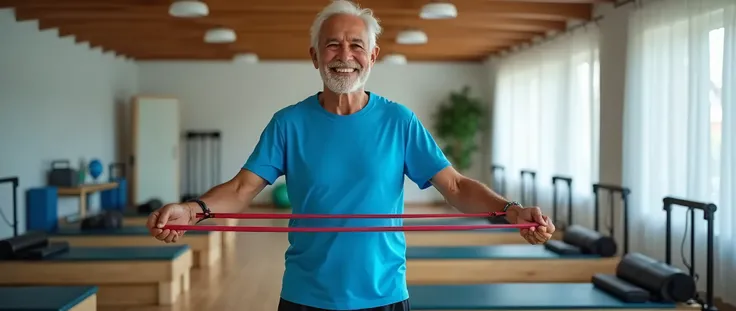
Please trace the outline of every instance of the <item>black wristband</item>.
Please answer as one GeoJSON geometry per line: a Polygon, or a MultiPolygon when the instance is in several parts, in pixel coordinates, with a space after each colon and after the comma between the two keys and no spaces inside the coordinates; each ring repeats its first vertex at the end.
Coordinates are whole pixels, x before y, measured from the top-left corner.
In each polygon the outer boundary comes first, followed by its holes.
{"type": "Polygon", "coordinates": [[[510,207],[514,205],[521,207],[522,207],[522,205],[515,201],[509,201],[511,202],[507,202],[503,209],[503,212],[507,212],[510,207]]]}
{"type": "Polygon", "coordinates": [[[201,219],[196,222],[197,224],[202,221],[206,219],[211,218],[211,212],[204,202],[198,199],[193,199],[188,201],[189,202],[194,202],[198,204],[202,210],[204,215],[201,219]]]}

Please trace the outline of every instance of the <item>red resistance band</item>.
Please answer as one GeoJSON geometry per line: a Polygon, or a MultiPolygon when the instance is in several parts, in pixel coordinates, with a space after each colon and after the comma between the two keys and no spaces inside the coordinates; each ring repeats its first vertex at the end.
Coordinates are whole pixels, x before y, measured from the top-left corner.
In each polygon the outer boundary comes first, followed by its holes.
{"type": "MultiPolygon", "coordinates": [[[[199,231],[264,232],[381,232],[404,231],[457,231],[499,229],[527,229],[539,226],[533,222],[525,224],[500,224],[478,225],[429,225],[372,227],[279,227],[257,226],[229,226],[207,225],[165,225],[163,229],[190,231],[188,230],[199,231]]],[[[283,214],[249,213],[236,214],[232,213],[210,213],[207,218],[254,219],[324,219],[377,218],[381,219],[392,218],[421,218],[492,217],[506,215],[502,212],[480,214],[283,214]]],[[[196,218],[203,218],[206,214],[198,213],[196,218]]]]}
{"type": "MultiPolygon", "coordinates": [[[[495,212],[491,213],[467,214],[440,214],[436,213],[430,214],[307,214],[267,213],[211,213],[207,218],[242,219],[367,219],[381,219],[402,218],[406,219],[411,218],[463,218],[486,217],[493,217],[506,215],[506,212],[495,212]]],[[[196,218],[205,218],[205,213],[197,213],[196,218]]]]}

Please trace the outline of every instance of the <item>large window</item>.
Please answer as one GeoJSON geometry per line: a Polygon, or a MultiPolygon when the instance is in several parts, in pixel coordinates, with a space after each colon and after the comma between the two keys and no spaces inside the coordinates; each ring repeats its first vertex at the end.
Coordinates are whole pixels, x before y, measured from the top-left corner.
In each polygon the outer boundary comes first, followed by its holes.
{"type": "MultiPolygon", "coordinates": [[[[733,191],[736,174],[734,119],[735,91],[734,78],[736,71],[733,60],[736,55],[736,2],[721,0],[660,0],[650,1],[634,12],[630,19],[624,137],[624,181],[632,190],[631,204],[634,209],[632,215],[632,250],[646,253],[656,258],[664,259],[666,213],[662,209],[662,197],[672,196],[690,200],[715,203],[719,208],[715,215],[716,241],[716,293],[729,303],[736,303],[733,293],[736,289],[736,284],[731,277],[736,273],[736,242],[734,235],[736,196],[733,191]]],[[[685,269],[691,264],[680,255],[690,253],[689,230],[695,222],[696,271],[700,277],[697,285],[703,290],[705,278],[706,228],[701,211],[697,211],[693,220],[685,208],[677,207],[672,211],[673,264],[685,269]]]]}
{"type": "Polygon", "coordinates": [[[722,135],[722,96],[723,74],[724,32],[724,28],[720,27],[709,31],[709,88],[708,92],[709,100],[709,115],[710,125],[709,129],[710,133],[709,149],[709,174],[710,190],[709,197],[712,202],[720,202],[720,183],[722,171],[721,169],[722,135]]]}
{"type": "MultiPolygon", "coordinates": [[[[521,200],[520,170],[531,170],[536,172],[538,205],[550,213],[552,191],[551,176],[559,175],[573,178],[574,205],[575,221],[593,220],[590,211],[592,193],[590,185],[597,181],[598,166],[598,115],[599,89],[598,32],[595,24],[504,58],[497,63],[493,129],[493,163],[505,167],[506,193],[511,199],[521,200]]],[[[564,210],[560,209],[556,222],[565,222],[564,210]]],[[[565,188],[561,183],[557,190],[566,198],[565,188]]],[[[560,206],[567,203],[560,199],[560,206]]]]}

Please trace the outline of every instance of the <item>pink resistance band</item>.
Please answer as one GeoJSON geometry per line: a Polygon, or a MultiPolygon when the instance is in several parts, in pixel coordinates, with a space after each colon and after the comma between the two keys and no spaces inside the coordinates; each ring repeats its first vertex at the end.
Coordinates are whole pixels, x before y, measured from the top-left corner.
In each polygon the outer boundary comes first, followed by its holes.
{"type": "MultiPolygon", "coordinates": [[[[457,231],[499,229],[527,229],[539,226],[539,224],[531,223],[524,224],[499,224],[477,225],[425,225],[403,226],[363,227],[280,227],[258,226],[232,226],[210,225],[166,225],[162,229],[189,231],[219,231],[242,232],[380,232],[403,231],[457,231]]],[[[206,218],[237,219],[381,219],[404,218],[457,218],[480,217],[493,217],[506,215],[502,211],[493,213],[473,214],[280,214],[258,213],[212,213],[206,218]]],[[[196,218],[205,218],[205,213],[197,213],[196,218]]]]}

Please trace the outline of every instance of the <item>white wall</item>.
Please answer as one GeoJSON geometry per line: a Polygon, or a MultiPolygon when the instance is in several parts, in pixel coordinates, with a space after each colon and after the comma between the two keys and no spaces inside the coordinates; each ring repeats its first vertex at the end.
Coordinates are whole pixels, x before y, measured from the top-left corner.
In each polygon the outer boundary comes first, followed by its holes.
{"type": "MultiPolygon", "coordinates": [[[[172,95],[181,99],[182,130],[195,129],[217,129],[223,132],[222,165],[222,181],[232,177],[243,164],[256,144],[263,128],[277,110],[297,102],[321,89],[322,84],[319,75],[310,62],[265,62],[257,64],[237,64],[221,62],[139,62],[139,85],[141,93],[157,95],[172,95]]],[[[410,63],[404,66],[380,64],[376,65],[369,80],[367,89],[403,104],[413,110],[427,127],[431,129],[434,110],[451,92],[469,84],[475,94],[487,101],[488,73],[483,64],[437,63],[410,63]]],[[[420,191],[412,182],[406,182],[405,201],[411,203],[433,202],[441,198],[436,190],[420,191]]],[[[488,173],[487,151],[476,156],[475,166],[468,175],[475,178],[486,180],[488,173]]],[[[267,189],[255,199],[256,203],[264,203],[270,201],[270,191],[267,189]]],[[[485,145],[479,149],[487,150],[485,145]]]]}
{"type": "MultiPolygon", "coordinates": [[[[80,158],[101,160],[105,166],[112,161],[117,161],[123,147],[125,127],[118,116],[127,114],[126,106],[130,97],[138,91],[137,66],[134,62],[118,58],[110,54],[103,54],[99,49],[91,50],[88,45],[76,44],[71,37],[59,38],[56,31],[39,32],[37,22],[15,22],[13,10],[0,10],[0,91],[0,177],[17,176],[21,179],[18,191],[19,233],[25,231],[25,191],[29,188],[46,185],[45,175],[52,159],[69,159],[75,168],[80,158]]],[[[12,204],[10,187],[4,184],[0,189],[0,211],[12,222],[12,204]]],[[[67,198],[59,198],[60,215],[74,214],[79,200],[67,198]]],[[[12,235],[12,230],[0,216],[0,239],[12,235]]],[[[98,201],[98,196],[91,196],[93,208],[98,201]]]]}

